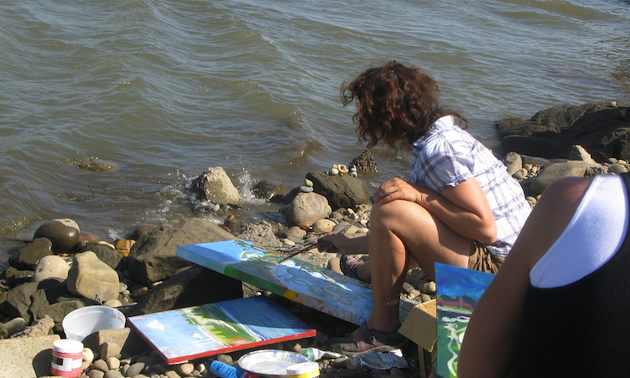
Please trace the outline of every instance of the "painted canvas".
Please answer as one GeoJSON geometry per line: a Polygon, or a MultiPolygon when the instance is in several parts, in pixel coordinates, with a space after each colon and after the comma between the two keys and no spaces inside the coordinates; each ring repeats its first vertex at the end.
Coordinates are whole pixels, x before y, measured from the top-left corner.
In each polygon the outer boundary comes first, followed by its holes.
{"type": "MultiPolygon", "coordinates": [[[[312,308],[358,325],[368,319],[373,307],[371,285],[307,262],[295,257],[278,264],[285,254],[242,240],[225,241],[184,246],[177,248],[177,255],[185,259],[218,272],[251,284],[312,308]]],[[[401,324],[414,304],[407,300],[401,300],[400,309],[401,324]]]]}
{"type": "Polygon", "coordinates": [[[437,292],[437,358],[435,371],[437,376],[443,378],[457,377],[457,363],[460,347],[472,312],[477,302],[493,278],[493,274],[476,271],[443,264],[435,263],[435,269],[437,292]]]}
{"type": "Polygon", "coordinates": [[[286,310],[266,297],[258,296],[244,298],[132,317],[128,319],[130,325],[170,364],[213,355],[235,351],[273,343],[315,336],[316,332],[286,310]]]}

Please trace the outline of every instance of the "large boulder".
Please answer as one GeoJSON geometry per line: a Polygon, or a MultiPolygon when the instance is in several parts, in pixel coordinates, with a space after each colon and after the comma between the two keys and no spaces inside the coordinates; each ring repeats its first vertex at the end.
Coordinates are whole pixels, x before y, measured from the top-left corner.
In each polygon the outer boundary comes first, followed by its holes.
{"type": "Polygon", "coordinates": [[[322,195],[327,198],[329,204],[333,210],[341,208],[354,208],[358,205],[368,203],[370,197],[370,193],[366,184],[361,180],[350,175],[329,175],[324,172],[316,171],[307,174],[305,177],[313,182],[314,192],[322,195]]]}
{"type": "Polygon", "coordinates": [[[243,298],[242,283],[238,280],[200,266],[193,266],[184,268],[144,295],[126,316],[132,316],[165,311],[215,302],[239,298],[243,298]]]}
{"type": "Polygon", "coordinates": [[[7,299],[4,303],[4,310],[9,318],[21,317],[30,323],[32,319],[30,308],[32,303],[32,299],[31,297],[38,289],[45,289],[52,286],[58,285],[60,281],[53,279],[50,279],[39,282],[30,282],[17,286],[9,291],[7,294],[7,299]]]}
{"type": "Polygon", "coordinates": [[[104,242],[87,242],[80,250],[80,252],[93,252],[98,258],[109,266],[113,269],[117,269],[122,259],[121,255],[111,244],[104,242]]]}
{"type": "Polygon", "coordinates": [[[53,220],[44,222],[34,231],[33,239],[42,238],[48,238],[52,243],[52,249],[55,254],[68,253],[75,247],[79,239],[80,229],[77,223],[70,219],[55,219],[53,220]]]}
{"type": "Polygon", "coordinates": [[[332,211],[326,198],[319,194],[312,192],[303,192],[298,194],[290,204],[282,208],[281,211],[284,215],[289,226],[289,227],[296,226],[303,228],[309,227],[318,220],[327,217],[332,211]]]}
{"type": "Polygon", "coordinates": [[[548,186],[559,178],[568,177],[584,177],[589,164],[582,161],[568,161],[563,163],[555,163],[543,169],[540,174],[535,177],[531,184],[530,191],[536,195],[542,194],[548,186]]]}
{"type": "Polygon", "coordinates": [[[73,257],[73,264],[68,273],[67,284],[68,288],[74,295],[98,301],[99,302],[105,302],[111,299],[117,299],[119,291],[119,277],[117,272],[104,262],[99,259],[94,252],[89,251],[78,254],[73,257]]]}
{"type": "Polygon", "coordinates": [[[220,167],[209,168],[196,178],[193,180],[191,189],[199,195],[201,200],[210,202],[221,205],[237,205],[241,203],[241,197],[238,191],[223,168],[220,167]]]}
{"type": "Polygon", "coordinates": [[[558,106],[538,112],[529,120],[510,118],[499,121],[496,125],[502,138],[502,149],[504,154],[510,152],[553,159],[558,158],[568,158],[574,145],[581,145],[589,152],[596,161],[603,162],[612,157],[625,160],[630,160],[630,105],[622,105],[615,102],[588,103],[580,106],[558,106]]]}
{"type": "Polygon", "coordinates": [[[212,222],[199,218],[186,218],[173,222],[164,224],[154,229],[140,238],[131,248],[128,258],[128,274],[131,279],[147,285],[154,282],[161,281],[171,276],[182,267],[193,265],[188,261],[176,256],[176,251],[179,246],[228,240],[235,240],[234,236],[212,222]]]}

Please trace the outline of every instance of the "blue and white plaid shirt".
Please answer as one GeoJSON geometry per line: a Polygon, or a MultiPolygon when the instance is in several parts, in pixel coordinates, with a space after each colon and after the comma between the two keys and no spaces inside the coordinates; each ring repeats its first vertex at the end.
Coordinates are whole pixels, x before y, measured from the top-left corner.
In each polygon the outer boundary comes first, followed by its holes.
{"type": "Polygon", "coordinates": [[[490,253],[503,257],[507,255],[531,211],[531,207],[526,201],[520,184],[510,176],[502,162],[495,157],[492,152],[468,133],[454,124],[453,116],[445,116],[436,121],[428,132],[414,144],[411,174],[412,182],[421,185],[439,193],[448,187],[455,187],[471,177],[475,177],[488,200],[497,224],[497,239],[492,245],[486,245],[490,253]]]}

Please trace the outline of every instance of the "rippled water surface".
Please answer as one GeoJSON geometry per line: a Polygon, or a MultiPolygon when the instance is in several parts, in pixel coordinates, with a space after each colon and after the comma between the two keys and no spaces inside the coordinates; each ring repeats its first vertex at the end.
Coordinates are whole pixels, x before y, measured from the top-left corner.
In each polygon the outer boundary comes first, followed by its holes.
{"type": "MultiPolygon", "coordinates": [[[[193,202],[185,186],[207,167],[223,166],[248,202],[238,215],[250,219],[263,219],[274,207],[250,196],[251,186],[263,178],[281,181],[288,189],[301,184],[307,171],[328,169],[333,163],[347,164],[366,147],[358,144],[351,118],[354,109],[341,107],[338,87],[367,68],[393,59],[422,68],[439,81],[443,103],[455,107],[470,120],[469,131],[500,154],[493,121],[510,116],[529,118],[539,110],[558,105],[613,100],[630,103],[630,3],[619,0],[556,0],[352,1],[234,0],[223,1],[115,0],[100,2],[69,0],[34,0],[21,2],[0,2],[0,260],[5,261],[17,238],[28,237],[43,219],[72,218],[84,229],[106,240],[124,235],[139,223],[157,223],[192,215],[193,202]],[[77,168],[77,163],[95,157],[119,165],[113,171],[95,172],[77,168]]],[[[363,177],[373,189],[381,181],[406,172],[410,159],[406,152],[374,150],[382,174],[363,177]]]]}

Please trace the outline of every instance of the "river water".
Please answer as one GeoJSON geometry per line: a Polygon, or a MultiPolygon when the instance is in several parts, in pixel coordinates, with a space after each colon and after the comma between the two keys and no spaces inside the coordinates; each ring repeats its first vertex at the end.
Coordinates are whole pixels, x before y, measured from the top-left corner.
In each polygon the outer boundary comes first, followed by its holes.
{"type": "MultiPolygon", "coordinates": [[[[613,100],[630,103],[630,3],[620,0],[454,0],[447,2],[419,0],[332,1],[260,0],[116,0],[102,1],[56,0],[0,1],[0,263],[5,261],[16,239],[28,238],[42,221],[57,218],[72,218],[84,229],[108,241],[122,236],[141,223],[158,223],[193,215],[194,200],[185,186],[208,167],[223,166],[247,200],[237,216],[254,221],[266,218],[274,207],[251,196],[251,186],[261,179],[281,181],[288,189],[301,184],[307,172],[327,169],[334,163],[347,164],[366,148],[357,139],[351,119],[354,109],[341,107],[339,85],[366,69],[393,60],[422,68],[440,83],[443,104],[453,106],[470,120],[469,131],[500,155],[499,141],[492,122],[507,117],[529,118],[536,112],[551,106],[613,100]],[[77,168],[77,163],[93,157],[117,164],[115,170],[96,172],[77,168]]],[[[407,151],[373,150],[381,174],[362,177],[373,190],[380,181],[406,173],[410,158],[407,151]]]]}

